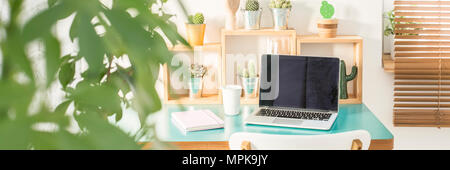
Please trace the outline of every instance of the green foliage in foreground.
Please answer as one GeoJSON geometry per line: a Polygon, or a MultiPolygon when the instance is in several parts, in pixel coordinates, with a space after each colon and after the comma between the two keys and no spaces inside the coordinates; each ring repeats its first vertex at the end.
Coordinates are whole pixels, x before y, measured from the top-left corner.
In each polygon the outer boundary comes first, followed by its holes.
{"type": "Polygon", "coordinates": [[[106,118],[114,115],[117,121],[122,118],[122,103],[138,112],[141,123],[140,135],[146,134],[153,127],[142,124],[148,116],[162,107],[155,88],[155,84],[159,73],[160,64],[170,61],[172,56],[167,47],[164,38],[168,39],[172,44],[187,43],[177,32],[175,24],[167,20],[172,16],[160,11],[151,11],[150,8],[156,6],[160,8],[167,0],[113,0],[113,7],[107,7],[98,0],[48,0],[49,8],[36,15],[22,27],[18,22],[18,16],[22,12],[23,0],[9,0],[10,17],[8,22],[0,22],[0,32],[6,33],[6,37],[0,38],[0,45],[3,58],[0,80],[0,149],[141,149],[136,140],[139,136],[133,136],[124,132],[109,122],[106,118]],[[59,20],[74,16],[69,35],[73,42],[78,42],[79,50],[77,55],[61,56],[61,46],[59,41],[52,32],[52,28],[59,20]],[[33,65],[33,61],[27,52],[27,45],[37,40],[44,45],[45,75],[45,83],[39,83],[42,78],[38,76],[33,65]],[[49,107],[44,100],[33,105],[36,96],[51,89],[49,84],[56,81],[62,85],[65,96],[65,100],[54,109],[49,107]],[[85,60],[89,68],[81,74],[81,81],[75,82],[75,67],[79,60],[85,60]],[[127,68],[111,65],[112,59],[127,55],[132,66],[127,68]],[[75,119],[80,131],[76,132],[69,130],[71,117],[75,119]],[[96,32],[95,27],[103,27],[105,31],[100,34],[96,32]],[[137,10],[137,16],[130,15],[129,9],[137,10]],[[132,93],[133,98],[129,100],[122,94],[132,93]],[[44,124],[51,129],[38,128],[44,124]],[[68,108],[73,106],[73,110],[68,108]]]}

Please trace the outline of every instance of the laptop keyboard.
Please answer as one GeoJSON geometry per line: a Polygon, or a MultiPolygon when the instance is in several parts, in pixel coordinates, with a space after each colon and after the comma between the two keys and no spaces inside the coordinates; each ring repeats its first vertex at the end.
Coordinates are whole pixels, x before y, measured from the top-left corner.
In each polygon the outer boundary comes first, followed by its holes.
{"type": "Polygon", "coordinates": [[[300,111],[286,110],[266,109],[261,109],[257,116],[279,117],[286,118],[303,119],[307,120],[311,120],[328,121],[332,114],[332,113],[312,112],[300,111]]]}

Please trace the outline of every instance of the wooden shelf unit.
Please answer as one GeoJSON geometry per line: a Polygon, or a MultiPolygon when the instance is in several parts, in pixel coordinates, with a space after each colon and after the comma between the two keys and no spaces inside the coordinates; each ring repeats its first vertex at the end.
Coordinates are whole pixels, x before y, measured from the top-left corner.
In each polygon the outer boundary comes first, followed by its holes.
{"type": "MultiPolygon", "coordinates": [[[[242,29],[230,30],[222,29],[221,33],[222,55],[222,85],[227,85],[226,77],[225,73],[227,73],[226,66],[226,62],[227,60],[226,55],[227,49],[226,42],[228,37],[231,36],[280,36],[289,37],[289,54],[294,55],[295,55],[296,51],[296,47],[295,44],[297,35],[296,30],[292,29],[282,30],[277,30],[270,28],[262,28],[259,30],[248,30],[242,29]]],[[[258,104],[259,102],[259,94],[254,98],[250,98],[246,99],[243,97],[241,97],[241,104],[258,104]]],[[[258,87],[256,88],[259,88],[259,84],[258,87]]]]}
{"type": "Polygon", "coordinates": [[[222,56],[225,56],[226,48],[226,38],[229,36],[287,36],[291,38],[290,43],[290,54],[294,55],[296,52],[295,44],[297,35],[296,30],[292,29],[282,30],[275,30],[271,28],[262,28],[259,30],[247,30],[243,29],[231,30],[222,29],[221,34],[222,54],[222,56]]]}
{"type": "MultiPolygon", "coordinates": [[[[173,47],[169,47],[170,50],[175,53],[195,51],[200,51],[217,52],[219,57],[217,66],[218,71],[217,74],[219,81],[218,87],[226,85],[226,72],[227,74],[226,65],[226,57],[227,47],[226,45],[227,37],[232,36],[282,36],[289,37],[289,55],[301,55],[301,44],[310,43],[349,43],[353,44],[354,50],[354,63],[352,63],[358,67],[358,74],[356,79],[352,81],[353,83],[353,93],[349,94],[349,99],[339,100],[339,104],[358,104],[362,103],[362,72],[363,74],[362,64],[363,52],[362,54],[363,44],[363,40],[361,36],[347,35],[340,35],[335,38],[321,38],[317,35],[297,35],[295,29],[281,30],[275,30],[271,28],[263,28],[259,30],[247,30],[243,29],[231,30],[221,29],[221,43],[206,43],[201,46],[195,46],[191,48],[182,45],[178,45],[173,47]]],[[[186,94],[171,95],[170,90],[170,73],[167,64],[165,64],[163,69],[164,69],[163,78],[164,76],[164,90],[165,104],[222,104],[222,96],[221,91],[217,88],[217,94],[205,94],[202,98],[192,99],[186,94]]],[[[241,96],[241,104],[259,104],[259,95],[255,98],[246,99],[241,96]]]]}
{"type": "Polygon", "coordinates": [[[173,52],[182,52],[199,51],[220,51],[221,45],[220,43],[205,43],[204,45],[200,46],[194,46],[191,48],[187,46],[180,44],[177,45],[172,47],[169,47],[169,50],[173,52]]]}
{"type": "Polygon", "coordinates": [[[222,97],[219,88],[221,84],[221,74],[220,70],[221,64],[221,47],[220,43],[206,43],[201,46],[194,46],[191,48],[187,46],[181,45],[177,45],[169,48],[172,52],[176,53],[189,52],[203,51],[208,52],[214,52],[218,54],[217,62],[217,72],[216,77],[218,80],[217,89],[209,90],[210,91],[215,91],[215,94],[202,94],[202,98],[190,98],[188,94],[172,94],[170,90],[170,74],[171,72],[165,63],[163,67],[164,95],[164,103],[167,104],[222,104],[222,97]]]}
{"type": "Polygon", "coordinates": [[[350,35],[339,35],[335,38],[322,38],[317,35],[298,35],[297,38],[297,55],[301,55],[301,45],[308,43],[321,43],[328,44],[345,43],[349,43],[353,44],[353,64],[348,66],[356,65],[358,69],[357,77],[353,81],[353,94],[349,94],[349,99],[340,99],[339,102],[341,104],[362,104],[362,79],[363,69],[362,65],[363,61],[363,41],[362,37],[358,36],[350,35]]]}

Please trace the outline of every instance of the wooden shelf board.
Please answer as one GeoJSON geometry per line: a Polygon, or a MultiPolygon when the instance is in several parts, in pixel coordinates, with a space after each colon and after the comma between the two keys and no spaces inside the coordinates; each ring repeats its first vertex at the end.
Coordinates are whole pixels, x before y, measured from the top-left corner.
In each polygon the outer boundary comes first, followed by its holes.
{"type": "Polygon", "coordinates": [[[394,72],[394,70],[395,64],[393,59],[392,59],[390,54],[386,54],[388,55],[383,55],[382,58],[384,71],[387,72],[394,72]]]}
{"type": "Polygon", "coordinates": [[[322,38],[317,35],[298,35],[297,37],[297,41],[300,43],[359,43],[363,41],[362,37],[354,35],[339,35],[335,38],[322,38]]]}
{"type": "Polygon", "coordinates": [[[196,51],[220,51],[221,47],[221,44],[219,43],[205,43],[204,45],[198,46],[193,46],[192,49],[187,46],[180,44],[177,45],[172,47],[169,47],[169,50],[175,52],[188,52],[193,50],[196,51]]]}
{"type": "Polygon", "coordinates": [[[164,102],[166,103],[164,104],[220,104],[222,103],[220,95],[216,94],[210,94],[204,95],[200,98],[191,98],[187,95],[189,94],[176,94],[178,95],[177,98],[170,98],[164,102]]]}
{"type": "Polygon", "coordinates": [[[232,30],[222,29],[222,34],[227,35],[269,35],[267,36],[274,35],[284,35],[288,36],[294,34],[296,34],[296,30],[292,29],[282,30],[276,30],[272,28],[262,28],[258,30],[254,30],[238,29],[232,30]]]}

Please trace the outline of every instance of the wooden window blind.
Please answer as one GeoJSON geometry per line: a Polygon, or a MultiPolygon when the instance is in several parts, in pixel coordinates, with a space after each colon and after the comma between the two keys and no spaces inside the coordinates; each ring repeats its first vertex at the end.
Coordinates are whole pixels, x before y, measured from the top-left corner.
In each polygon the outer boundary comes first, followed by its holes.
{"type": "Polygon", "coordinates": [[[401,126],[450,127],[450,0],[423,0],[419,1],[403,0],[394,0],[395,26],[394,47],[394,60],[395,64],[394,71],[395,76],[394,87],[394,126],[401,126]]]}

